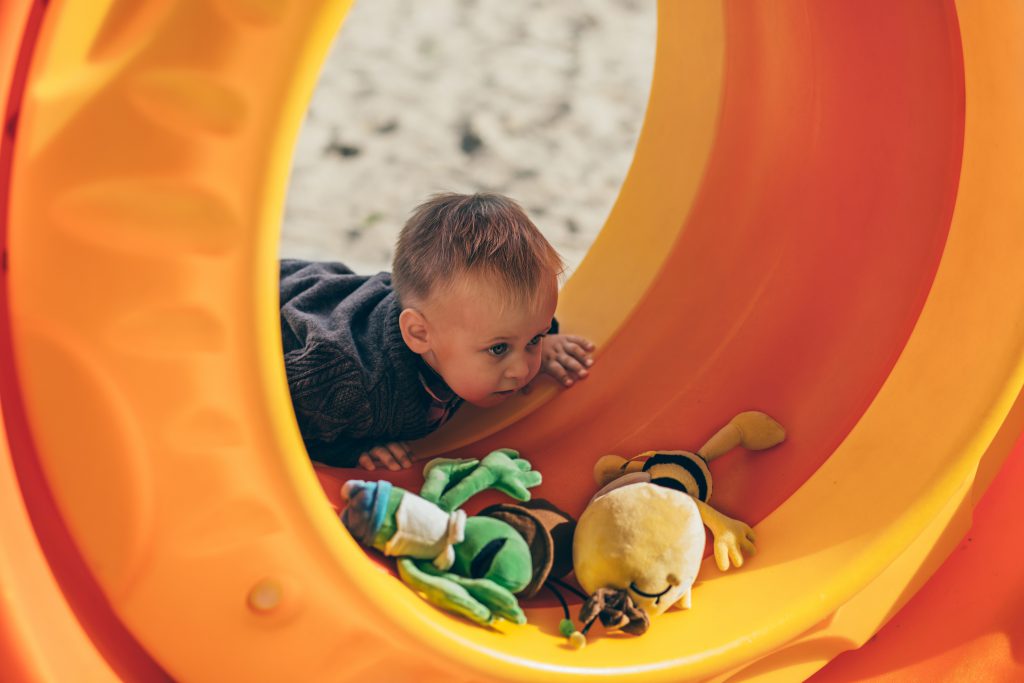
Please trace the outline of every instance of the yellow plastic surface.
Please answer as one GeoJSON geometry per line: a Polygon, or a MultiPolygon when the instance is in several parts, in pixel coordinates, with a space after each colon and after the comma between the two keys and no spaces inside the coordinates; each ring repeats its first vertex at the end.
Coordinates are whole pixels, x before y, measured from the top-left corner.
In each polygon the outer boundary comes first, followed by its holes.
{"type": "MultiPolygon", "coordinates": [[[[40,468],[87,568],[127,632],[169,677],[185,681],[577,681],[787,680],[810,674],[841,651],[859,646],[925,582],[969,525],[971,508],[1024,424],[1017,404],[1024,381],[1024,196],[1018,191],[1024,158],[1021,5],[961,3],[957,6],[967,104],[960,178],[948,237],[921,313],[886,379],[840,444],[806,482],[756,526],[761,553],[742,570],[723,575],[705,565],[692,610],[665,614],[643,638],[602,637],[580,652],[560,645],[554,608],[532,609],[529,625],[488,631],[440,614],[372,563],[339,526],[306,459],[290,408],[279,342],[276,249],[291,149],[322,60],[349,3],[272,0],[63,0],[47,9],[20,115],[9,206],[9,304],[20,391],[40,468]]],[[[714,156],[723,95],[745,85],[728,78],[728,18],[744,11],[742,3],[664,3],[659,10],[658,58],[650,104],[636,159],[606,229],[564,292],[559,318],[612,353],[628,319],[669,267],[714,156]]],[[[3,529],[5,543],[33,547],[12,474],[3,468],[0,484],[13,525],[3,529]]],[[[493,426],[467,421],[447,444],[467,443],[533,410],[551,394],[509,408],[493,426]]],[[[51,583],[39,588],[68,639],[90,652],[51,583]]],[[[37,548],[23,567],[0,555],[0,576],[21,577],[42,563],[37,548]]],[[[7,600],[3,624],[13,623],[28,607],[7,600]]],[[[802,16],[800,3],[780,3],[779,20],[802,16]]],[[[665,332],[684,333],[666,300],[665,332]]],[[[91,655],[90,676],[115,678],[91,655]]],[[[621,381],[656,380],[657,358],[643,375],[621,381]]]]}

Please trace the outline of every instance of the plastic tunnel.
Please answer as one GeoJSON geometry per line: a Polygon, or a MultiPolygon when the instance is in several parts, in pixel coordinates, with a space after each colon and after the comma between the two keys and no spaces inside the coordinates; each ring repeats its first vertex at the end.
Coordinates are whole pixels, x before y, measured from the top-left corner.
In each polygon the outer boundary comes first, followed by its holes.
{"type": "MultiPolygon", "coordinates": [[[[281,356],[277,304],[277,241],[291,151],[324,55],[348,7],[328,0],[8,0],[0,5],[0,94],[5,116],[0,161],[0,319],[0,677],[5,681],[635,681],[856,680],[874,676],[928,681],[972,673],[993,681],[1021,679],[1024,591],[1020,545],[1021,451],[1006,461],[1024,427],[1024,192],[1023,4],[1015,2],[662,2],[651,97],[633,164],[601,235],[562,293],[558,315],[564,327],[592,337],[601,349],[593,376],[566,394],[550,387],[489,414],[465,414],[418,451],[477,454],[498,445],[518,448],[546,475],[540,493],[577,514],[593,490],[591,466],[604,453],[696,447],[736,412],[757,408],[786,425],[790,439],[772,451],[734,454],[714,463],[716,506],[756,526],[760,552],[739,570],[702,569],[691,611],[665,613],[643,637],[604,636],[575,652],[556,633],[559,611],[542,603],[528,610],[529,624],[484,630],[435,611],[372,560],[345,534],[323,492],[351,473],[311,469],[291,412],[281,356]]],[[[414,487],[417,470],[395,479],[414,487]]]]}

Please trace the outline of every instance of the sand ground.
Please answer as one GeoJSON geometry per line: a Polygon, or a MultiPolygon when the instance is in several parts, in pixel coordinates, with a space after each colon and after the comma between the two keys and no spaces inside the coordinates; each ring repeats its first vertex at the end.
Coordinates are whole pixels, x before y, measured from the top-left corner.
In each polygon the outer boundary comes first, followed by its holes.
{"type": "Polygon", "coordinates": [[[602,226],[630,164],[648,96],[654,56],[655,0],[581,0],[574,2],[525,0],[361,0],[356,2],[329,55],[297,143],[284,220],[281,256],[342,261],[358,272],[388,271],[395,236],[411,210],[433,192],[498,191],[518,200],[573,269],[602,226]]]}

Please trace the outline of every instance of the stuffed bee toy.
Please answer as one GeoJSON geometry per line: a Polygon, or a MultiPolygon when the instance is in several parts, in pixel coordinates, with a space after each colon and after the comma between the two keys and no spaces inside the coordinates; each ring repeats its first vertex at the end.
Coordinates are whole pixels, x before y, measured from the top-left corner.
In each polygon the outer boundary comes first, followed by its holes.
{"type": "Polygon", "coordinates": [[[745,557],[755,553],[753,530],[744,523],[721,514],[708,504],[713,490],[709,462],[738,446],[761,451],[783,442],[786,431],[773,419],[762,412],[745,412],[736,416],[697,451],[649,451],[629,460],[613,455],[604,456],[595,464],[594,475],[599,489],[578,520],[573,543],[573,563],[576,579],[587,595],[579,616],[584,625],[582,631],[567,633],[573,646],[582,647],[587,631],[598,618],[606,628],[638,635],[648,630],[649,618],[661,614],[673,605],[689,609],[692,598],[691,588],[702,561],[705,545],[705,525],[712,531],[716,564],[721,571],[742,565],[745,557]]]}

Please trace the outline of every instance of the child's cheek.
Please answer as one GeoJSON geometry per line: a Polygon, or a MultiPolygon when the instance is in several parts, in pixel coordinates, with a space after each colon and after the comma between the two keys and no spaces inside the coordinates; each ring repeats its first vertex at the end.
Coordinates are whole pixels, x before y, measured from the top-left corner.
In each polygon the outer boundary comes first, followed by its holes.
{"type": "Polygon", "coordinates": [[[539,372],[541,365],[542,359],[541,354],[537,353],[531,358],[529,367],[530,369],[528,381],[535,378],[539,372]]]}

